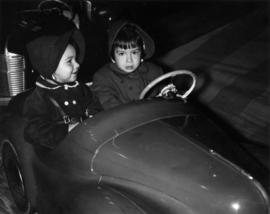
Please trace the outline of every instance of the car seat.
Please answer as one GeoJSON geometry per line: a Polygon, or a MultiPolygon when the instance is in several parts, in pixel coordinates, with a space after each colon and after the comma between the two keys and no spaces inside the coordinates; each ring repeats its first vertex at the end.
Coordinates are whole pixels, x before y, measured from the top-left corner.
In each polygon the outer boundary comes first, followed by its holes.
{"type": "Polygon", "coordinates": [[[30,88],[18,94],[12,98],[8,104],[7,109],[8,112],[17,114],[21,116],[23,115],[23,109],[24,103],[27,97],[31,94],[34,89],[35,88],[30,88]]]}

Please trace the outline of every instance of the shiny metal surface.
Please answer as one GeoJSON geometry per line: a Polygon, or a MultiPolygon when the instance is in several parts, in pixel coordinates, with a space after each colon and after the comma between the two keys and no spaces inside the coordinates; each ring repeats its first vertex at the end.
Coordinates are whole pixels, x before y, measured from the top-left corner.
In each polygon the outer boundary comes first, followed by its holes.
{"type": "Polygon", "coordinates": [[[95,121],[89,121],[82,127],[74,131],[74,136],[81,136],[78,142],[72,137],[66,140],[81,146],[78,150],[84,150],[83,154],[75,169],[82,172],[86,171],[96,178],[98,183],[124,192],[136,202],[143,198],[147,201],[155,201],[163,206],[170,204],[171,213],[187,212],[194,213],[267,213],[267,202],[264,198],[264,194],[252,179],[240,168],[218,155],[214,151],[203,148],[190,136],[179,132],[173,127],[166,123],[158,120],[165,118],[188,115],[192,116],[198,114],[189,106],[172,102],[149,102],[124,108],[117,112],[112,111],[101,118],[97,117],[95,121]]]}
{"type": "MultiPolygon", "coordinates": [[[[252,214],[256,213],[267,214],[269,205],[264,194],[264,189],[239,168],[218,154],[214,150],[200,144],[199,138],[195,136],[201,134],[196,131],[192,134],[188,132],[188,128],[196,130],[194,124],[189,127],[190,123],[199,122],[191,119],[181,121],[179,127],[171,124],[170,120],[188,117],[192,118],[197,116],[198,112],[190,105],[177,101],[154,100],[136,102],[98,114],[76,127],[54,151],[34,150],[32,146],[23,140],[23,130],[24,122],[20,119],[13,118],[13,122],[9,121],[6,128],[12,133],[9,138],[18,152],[22,168],[22,176],[25,181],[26,191],[31,204],[42,214],[63,212],[65,213],[79,214],[89,213],[90,209],[102,214],[113,213],[124,213],[177,214],[181,213],[204,214],[214,213],[225,214],[252,214]]],[[[210,136],[215,141],[214,135],[210,136]]],[[[219,144],[219,141],[212,144],[219,144]]]]}
{"type": "Polygon", "coordinates": [[[2,87],[0,87],[0,95],[10,97],[12,97],[24,91],[25,89],[25,59],[23,55],[18,54],[9,52],[6,47],[4,54],[1,54],[0,70],[1,78],[1,82],[2,87]]]}
{"type": "Polygon", "coordinates": [[[168,200],[175,201],[180,210],[190,213],[227,213],[267,213],[266,207],[262,206],[265,202],[263,196],[254,184],[251,177],[247,177],[240,171],[210,152],[205,151],[198,147],[189,139],[180,135],[172,130],[165,124],[158,122],[142,126],[137,128],[123,135],[109,141],[101,147],[94,163],[94,172],[102,177],[102,182],[117,186],[122,182],[126,185],[130,183],[135,183],[128,191],[134,191],[139,193],[141,188],[145,192],[151,192],[149,195],[156,193],[160,197],[168,200]],[[106,167],[106,163],[111,163],[110,167],[106,167]]]}

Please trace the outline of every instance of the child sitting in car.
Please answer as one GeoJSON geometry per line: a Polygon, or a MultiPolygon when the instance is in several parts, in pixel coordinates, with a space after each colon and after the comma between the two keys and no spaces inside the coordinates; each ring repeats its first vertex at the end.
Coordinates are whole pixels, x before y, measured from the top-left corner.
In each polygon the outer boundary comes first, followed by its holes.
{"type": "Polygon", "coordinates": [[[155,48],[154,42],[148,34],[136,24],[125,20],[120,20],[112,25],[108,34],[108,50],[111,61],[99,69],[93,76],[93,90],[97,95],[104,109],[108,109],[116,106],[120,104],[127,103],[134,100],[138,100],[141,92],[145,87],[149,83],[154,79],[163,74],[162,69],[158,66],[145,60],[150,58],[154,54],[155,48]]]}
{"type": "Polygon", "coordinates": [[[36,82],[36,87],[32,93],[27,98],[25,102],[23,111],[24,115],[27,119],[27,123],[24,132],[24,136],[27,141],[35,145],[39,145],[51,149],[55,148],[58,144],[68,133],[72,128],[85,119],[90,117],[102,109],[100,103],[87,86],[76,81],[80,65],[84,56],[84,39],[82,35],[72,22],[68,21],[67,19],[61,18],[58,23],[55,19],[54,27],[43,28],[40,32],[36,32],[36,36],[27,43],[26,47],[29,58],[34,70],[40,74],[36,82]]]}

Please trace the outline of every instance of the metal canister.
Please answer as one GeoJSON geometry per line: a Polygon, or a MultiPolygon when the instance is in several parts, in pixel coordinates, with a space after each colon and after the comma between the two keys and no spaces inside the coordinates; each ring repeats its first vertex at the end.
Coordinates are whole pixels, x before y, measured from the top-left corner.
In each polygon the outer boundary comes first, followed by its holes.
{"type": "Polygon", "coordinates": [[[22,55],[15,53],[9,52],[6,45],[5,49],[5,53],[1,55],[0,72],[1,77],[0,80],[1,81],[0,94],[1,96],[12,97],[24,91],[25,89],[25,57],[22,55]]]}
{"type": "Polygon", "coordinates": [[[10,96],[14,96],[24,91],[25,89],[25,60],[24,56],[19,54],[11,53],[7,51],[5,54],[6,55],[7,69],[7,77],[8,81],[9,89],[10,96]]]}

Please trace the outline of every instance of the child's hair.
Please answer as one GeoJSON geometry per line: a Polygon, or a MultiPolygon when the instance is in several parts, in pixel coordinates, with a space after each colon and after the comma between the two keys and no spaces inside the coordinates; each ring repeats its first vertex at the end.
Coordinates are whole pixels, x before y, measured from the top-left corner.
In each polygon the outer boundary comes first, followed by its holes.
{"type": "Polygon", "coordinates": [[[114,55],[113,52],[116,48],[127,49],[134,48],[138,47],[140,49],[142,56],[143,59],[144,55],[144,42],[137,30],[135,25],[130,24],[128,24],[122,28],[115,39],[112,46],[112,50],[111,55],[112,59],[114,59],[114,55]]]}

